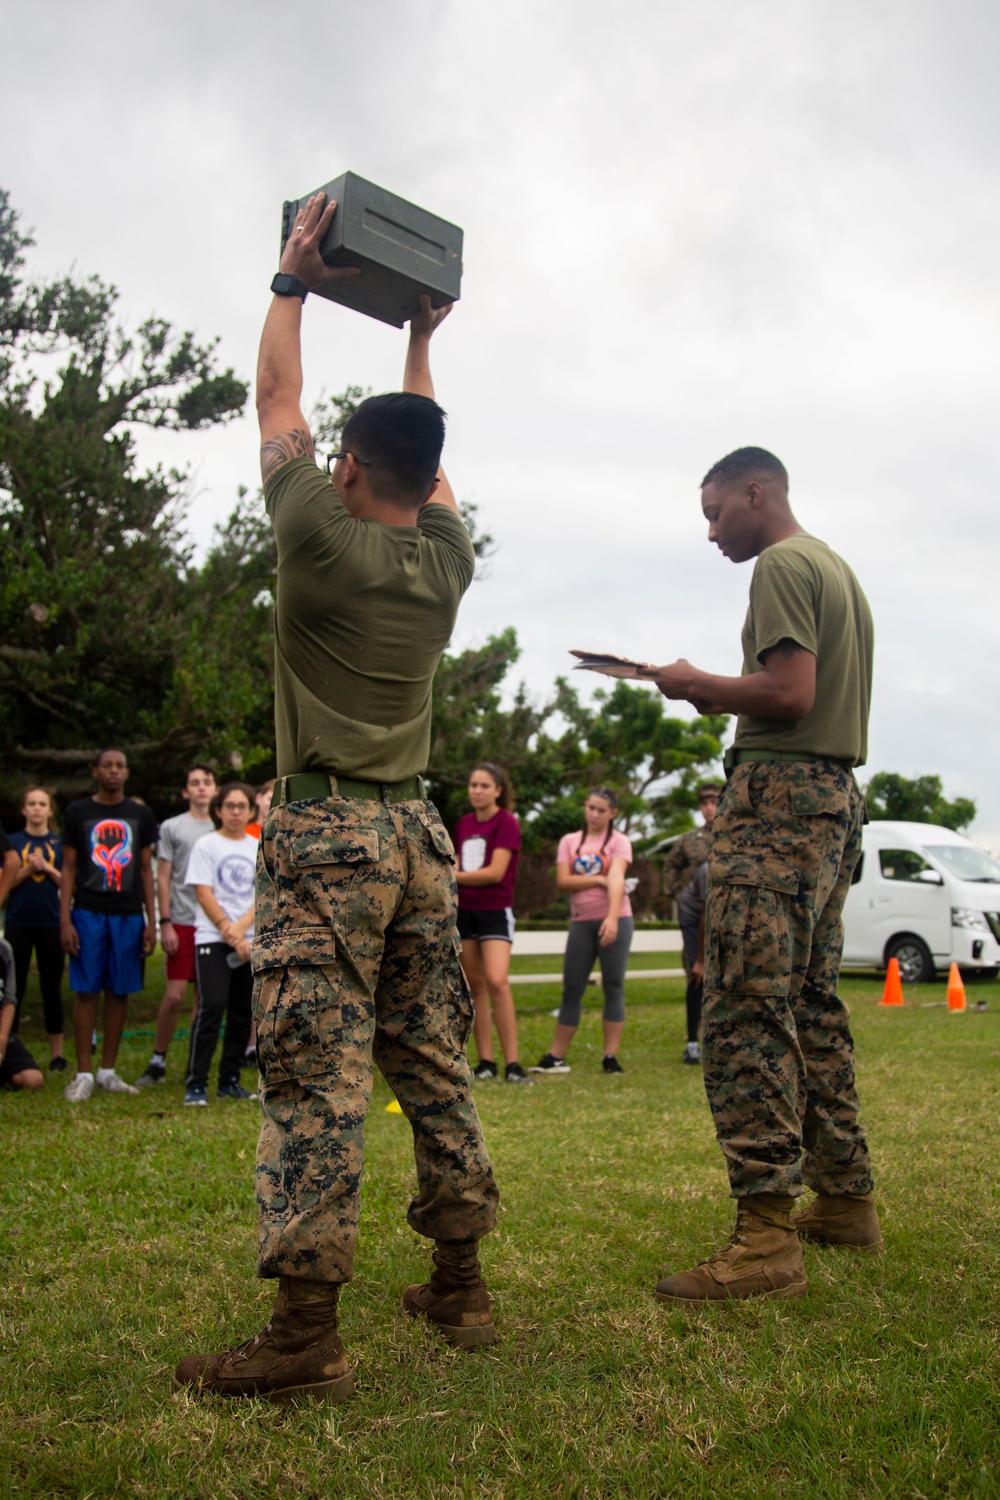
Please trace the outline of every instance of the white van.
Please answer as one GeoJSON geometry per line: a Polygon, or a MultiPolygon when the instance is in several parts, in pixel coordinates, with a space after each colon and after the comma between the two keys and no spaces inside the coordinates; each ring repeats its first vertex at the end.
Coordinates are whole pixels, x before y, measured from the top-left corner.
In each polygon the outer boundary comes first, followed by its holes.
{"type": "Polygon", "coordinates": [[[904,982],[925,981],[955,961],[963,969],[996,971],[1000,963],[1000,864],[959,834],[940,826],[899,821],[874,821],[863,828],[862,853],[844,909],[844,966],[883,967],[895,956],[904,982]]]}

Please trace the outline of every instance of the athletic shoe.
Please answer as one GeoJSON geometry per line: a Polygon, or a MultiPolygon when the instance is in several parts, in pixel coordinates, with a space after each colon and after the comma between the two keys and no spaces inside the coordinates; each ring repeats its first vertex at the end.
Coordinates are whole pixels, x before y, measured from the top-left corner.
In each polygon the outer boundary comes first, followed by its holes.
{"type": "Polygon", "coordinates": [[[136,1081],[135,1088],[140,1089],[165,1083],[166,1079],[166,1066],[150,1061],[144,1073],[136,1081]]]}
{"type": "Polygon", "coordinates": [[[248,1046],[244,1054],[242,1066],[247,1068],[251,1067],[257,1069],[257,1055],[255,1046],[248,1046]]]}
{"type": "Polygon", "coordinates": [[[473,1072],[473,1078],[477,1081],[488,1081],[498,1078],[498,1070],[495,1061],[486,1059],[481,1060],[473,1072]]]}
{"type": "Polygon", "coordinates": [[[252,1102],[257,1100],[257,1094],[244,1089],[240,1084],[234,1082],[227,1085],[220,1085],[217,1091],[217,1099],[221,1100],[225,1099],[252,1102]]]}
{"type": "Polygon", "coordinates": [[[700,1044],[696,1041],[690,1041],[686,1044],[682,1059],[683,1063],[687,1064],[696,1065],[700,1064],[701,1060],[700,1044]]]}
{"type": "Polygon", "coordinates": [[[127,1084],[113,1069],[108,1077],[97,1079],[97,1086],[110,1093],[121,1094],[136,1096],[139,1092],[137,1088],[127,1084]]]}
{"type": "Polygon", "coordinates": [[[184,1103],[187,1106],[205,1107],[208,1105],[207,1092],[206,1088],[202,1086],[194,1085],[186,1088],[184,1103]]]}
{"type": "Polygon", "coordinates": [[[616,1056],[608,1054],[604,1057],[602,1063],[602,1067],[605,1074],[623,1074],[625,1071],[619,1062],[616,1056]]]}
{"type": "Polygon", "coordinates": [[[49,1070],[58,1072],[65,1071],[68,1065],[64,1056],[56,1056],[51,1059],[49,1065],[49,1070]]]}
{"type": "Polygon", "coordinates": [[[518,1062],[513,1062],[506,1065],[505,1072],[505,1082],[519,1084],[531,1084],[532,1080],[518,1062]]]}
{"type": "Polygon", "coordinates": [[[538,1064],[528,1068],[529,1073],[566,1074],[571,1071],[570,1065],[562,1058],[557,1057],[549,1051],[540,1059],[538,1064]]]}
{"type": "Polygon", "coordinates": [[[64,1090],[64,1096],[68,1101],[73,1103],[84,1102],[90,1099],[93,1093],[95,1085],[92,1075],[84,1073],[78,1075],[64,1090]]]}

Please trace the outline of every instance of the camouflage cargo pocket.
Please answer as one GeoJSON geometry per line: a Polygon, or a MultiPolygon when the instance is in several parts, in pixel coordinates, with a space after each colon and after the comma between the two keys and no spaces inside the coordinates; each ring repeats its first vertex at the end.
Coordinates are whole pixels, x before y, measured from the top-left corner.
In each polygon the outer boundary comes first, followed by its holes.
{"type": "Polygon", "coordinates": [[[299,929],[278,940],[266,936],[253,944],[252,959],[255,973],[254,1008],[259,1066],[267,1083],[328,1073],[338,1068],[342,1049],[342,1008],[335,941],[326,928],[299,929]]]}
{"type": "Polygon", "coordinates": [[[793,940],[789,919],[790,900],[788,891],[767,884],[713,883],[710,890],[706,921],[706,962],[705,985],[707,991],[783,997],[789,994],[793,969],[793,940]]]}
{"type": "Polygon", "coordinates": [[[291,875],[291,888],[281,892],[279,921],[287,921],[294,926],[323,922],[342,936],[353,924],[351,910],[352,898],[360,894],[363,898],[364,889],[379,861],[379,836],[375,830],[320,825],[303,831],[284,830],[281,864],[291,875]]]}

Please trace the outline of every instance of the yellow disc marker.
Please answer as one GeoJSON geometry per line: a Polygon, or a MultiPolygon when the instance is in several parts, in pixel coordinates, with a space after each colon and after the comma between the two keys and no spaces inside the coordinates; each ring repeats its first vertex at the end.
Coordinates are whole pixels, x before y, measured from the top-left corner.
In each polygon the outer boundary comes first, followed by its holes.
{"type": "Polygon", "coordinates": [[[384,1112],[395,1114],[403,1114],[402,1108],[397,1099],[394,1098],[386,1107],[386,1111],[384,1112]]]}

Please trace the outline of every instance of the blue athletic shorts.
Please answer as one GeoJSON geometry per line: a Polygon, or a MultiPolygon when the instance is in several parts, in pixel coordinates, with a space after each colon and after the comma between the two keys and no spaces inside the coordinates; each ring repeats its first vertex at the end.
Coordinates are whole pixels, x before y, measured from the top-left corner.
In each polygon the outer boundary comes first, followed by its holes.
{"type": "Polygon", "coordinates": [[[72,911],[72,923],[80,937],[80,953],[78,957],[70,956],[69,975],[70,989],[79,994],[94,994],[107,990],[116,995],[126,995],[143,990],[142,948],[145,920],[143,914],[107,914],[76,908],[72,911]]]}

